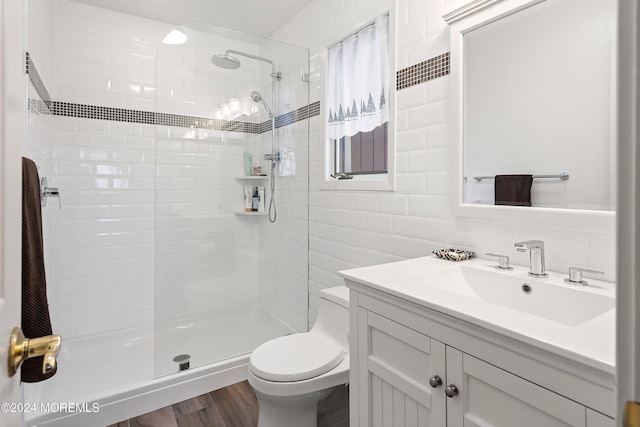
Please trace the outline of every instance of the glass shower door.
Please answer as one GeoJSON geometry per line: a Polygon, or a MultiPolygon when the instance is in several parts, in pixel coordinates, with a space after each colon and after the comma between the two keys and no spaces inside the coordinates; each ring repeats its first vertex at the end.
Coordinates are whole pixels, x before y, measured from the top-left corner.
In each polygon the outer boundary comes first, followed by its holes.
{"type": "Polygon", "coordinates": [[[157,52],[156,67],[155,288],[155,377],[176,373],[187,354],[192,368],[248,354],[261,343],[278,336],[307,329],[308,295],[308,122],[307,117],[283,120],[289,111],[308,106],[308,89],[300,76],[308,71],[308,50],[208,25],[198,24],[178,28],[188,39],[181,45],[163,45],[157,52]],[[270,200],[268,188],[270,177],[245,177],[245,153],[252,153],[253,165],[270,174],[272,169],[263,156],[271,151],[273,129],[267,109],[271,109],[279,122],[275,128],[276,146],[287,154],[287,168],[282,161],[274,168],[278,217],[275,223],[270,223],[265,212],[245,212],[245,187],[265,187],[266,206],[270,200]],[[282,73],[282,80],[272,79],[270,63],[241,56],[241,68],[227,69],[214,66],[210,57],[229,49],[271,59],[282,73]],[[267,106],[252,100],[250,94],[254,91],[261,93],[267,106]]]}

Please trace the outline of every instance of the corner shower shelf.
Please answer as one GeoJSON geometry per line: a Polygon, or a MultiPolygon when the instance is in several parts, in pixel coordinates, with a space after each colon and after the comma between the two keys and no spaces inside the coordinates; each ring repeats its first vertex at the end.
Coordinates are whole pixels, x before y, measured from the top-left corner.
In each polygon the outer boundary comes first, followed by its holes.
{"type": "MultiPolygon", "coordinates": [[[[263,181],[269,179],[269,175],[253,175],[249,176],[242,175],[238,176],[235,176],[235,179],[240,182],[247,181],[263,181]]],[[[267,211],[262,212],[252,211],[246,211],[237,211],[233,213],[238,216],[267,216],[267,211]]],[[[254,186],[256,184],[251,184],[254,186]]],[[[244,184],[247,185],[249,184],[244,184]]]]}
{"type": "Polygon", "coordinates": [[[237,211],[236,210],[235,215],[240,216],[266,216],[267,212],[246,211],[237,211]]]}
{"type": "Polygon", "coordinates": [[[248,180],[265,180],[269,178],[269,176],[267,175],[252,176],[254,175],[250,176],[235,176],[235,179],[239,181],[248,180]]]}

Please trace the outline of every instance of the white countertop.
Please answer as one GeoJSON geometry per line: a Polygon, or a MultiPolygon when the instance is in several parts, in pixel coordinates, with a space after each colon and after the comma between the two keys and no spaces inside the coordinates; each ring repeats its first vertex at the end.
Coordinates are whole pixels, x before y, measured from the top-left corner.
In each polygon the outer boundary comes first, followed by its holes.
{"type": "MultiPolygon", "coordinates": [[[[594,368],[609,374],[615,374],[615,307],[583,323],[572,325],[550,320],[500,305],[445,290],[446,286],[431,287],[427,284],[416,286],[416,275],[432,271],[438,271],[456,265],[462,265],[496,273],[495,262],[481,259],[475,259],[459,262],[447,261],[431,256],[397,262],[348,270],[338,272],[343,278],[416,304],[451,316],[594,368]]],[[[571,291],[563,293],[571,295],[571,292],[586,292],[615,298],[615,284],[588,278],[589,286],[578,286],[565,283],[564,279],[568,275],[548,271],[550,277],[541,279],[532,279],[527,276],[528,268],[513,265],[514,270],[498,272],[523,281],[536,280],[555,286],[563,287],[571,291]]],[[[567,310],[572,310],[572,301],[564,301],[567,310]]]]}

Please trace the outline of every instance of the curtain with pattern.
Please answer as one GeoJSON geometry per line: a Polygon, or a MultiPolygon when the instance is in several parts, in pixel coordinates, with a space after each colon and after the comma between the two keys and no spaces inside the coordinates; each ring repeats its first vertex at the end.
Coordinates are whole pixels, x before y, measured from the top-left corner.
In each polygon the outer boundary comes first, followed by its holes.
{"type": "Polygon", "coordinates": [[[352,136],[360,132],[368,132],[388,121],[389,117],[388,99],[389,95],[389,14],[379,17],[373,22],[328,49],[327,64],[327,95],[326,100],[327,136],[331,139],[337,139],[347,136],[352,136]]]}

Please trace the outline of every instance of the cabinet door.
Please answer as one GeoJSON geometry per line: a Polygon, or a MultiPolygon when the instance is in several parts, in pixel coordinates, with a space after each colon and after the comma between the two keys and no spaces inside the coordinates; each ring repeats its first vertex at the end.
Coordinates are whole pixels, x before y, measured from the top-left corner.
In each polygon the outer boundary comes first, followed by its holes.
{"type": "Polygon", "coordinates": [[[359,307],[358,354],[358,426],[369,427],[443,427],[446,422],[446,405],[442,385],[433,389],[429,384],[429,378],[438,374],[445,383],[445,345],[402,325],[359,307]]]}
{"type": "Polygon", "coordinates": [[[448,384],[455,384],[458,389],[458,395],[447,399],[447,427],[538,427],[542,426],[549,427],[567,426],[582,427],[586,426],[586,408],[568,399],[453,348],[447,346],[446,355],[448,384]]]}

